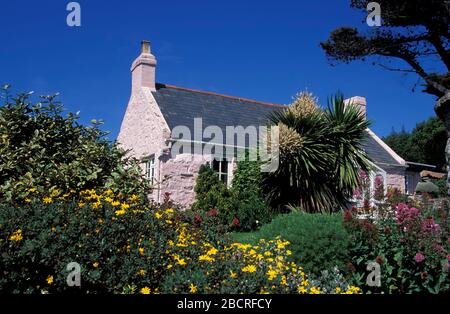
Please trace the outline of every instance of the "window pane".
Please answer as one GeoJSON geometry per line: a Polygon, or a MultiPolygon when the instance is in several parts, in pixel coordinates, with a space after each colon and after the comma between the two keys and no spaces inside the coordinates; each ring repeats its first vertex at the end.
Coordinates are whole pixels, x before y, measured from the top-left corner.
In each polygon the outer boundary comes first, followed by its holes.
{"type": "Polygon", "coordinates": [[[221,172],[223,173],[227,173],[228,163],[226,160],[223,160],[221,163],[221,172]]]}
{"type": "Polygon", "coordinates": [[[226,184],[227,182],[227,175],[225,174],[221,174],[221,178],[220,176],[221,181],[225,182],[226,184]]]}
{"type": "Polygon", "coordinates": [[[213,170],[217,172],[219,172],[220,166],[220,162],[215,159],[213,161],[213,170]]]}

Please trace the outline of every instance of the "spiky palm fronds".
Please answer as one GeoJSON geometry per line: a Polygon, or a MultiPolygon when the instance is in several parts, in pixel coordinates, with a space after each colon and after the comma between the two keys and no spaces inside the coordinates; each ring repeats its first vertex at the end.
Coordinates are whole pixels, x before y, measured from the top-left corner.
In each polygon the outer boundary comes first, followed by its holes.
{"type": "Polygon", "coordinates": [[[358,169],[367,169],[369,165],[368,158],[361,148],[360,143],[369,124],[359,113],[356,107],[350,105],[346,106],[341,95],[334,96],[325,112],[319,109],[313,96],[307,93],[300,93],[292,106],[287,110],[273,113],[270,118],[272,124],[280,126],[280,162],[277,170],[266,175],[263,183],[269,198],[273,205],[297,205],[309,212],[329,212],[339,209],[347,200],[359,182],[358,169]]]}

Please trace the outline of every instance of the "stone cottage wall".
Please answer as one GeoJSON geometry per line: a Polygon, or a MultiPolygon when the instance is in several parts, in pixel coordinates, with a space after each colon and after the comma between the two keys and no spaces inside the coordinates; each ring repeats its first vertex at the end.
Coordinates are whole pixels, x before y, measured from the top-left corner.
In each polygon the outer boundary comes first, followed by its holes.
{"type": "Polygon", "coordinates": [[[161,165],[161,173],[162,175],[160,189],[160,198],[161,200],[165,192],[170,193],[170,198],[174,201],[186,207],[190,206],[195,200],[195,194],[194,189],[199,170],[201,165],[211,162],[211,156],[207,156],[187,154],[179,154],[174,158],[163,159],[161,165]]]}
{"type": "Polygon", "coordinates": [[[387,185],[388,187],[392,187],[396,188],[402,192],[402,193],[406,193],[405,189],[406,185],[405,180],[405,168],[401,167],[391,167],[393,168],[385,169],[387,173],[386,177],[387,185]]]}

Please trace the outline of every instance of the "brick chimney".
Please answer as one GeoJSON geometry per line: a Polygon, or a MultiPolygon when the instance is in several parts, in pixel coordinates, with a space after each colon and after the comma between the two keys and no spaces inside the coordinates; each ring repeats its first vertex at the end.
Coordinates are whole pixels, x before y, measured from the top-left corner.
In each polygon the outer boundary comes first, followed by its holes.
{"type": "Polygon", "coordinates": [[[361,114],[365,117],[367,116],[366,113],[366,98],[361,96],[354,96],[352,97],[344,100],[344,101],[346,105],[351,103],[352,104],[360,110],[361,114]]]}
{"type": "Polygon", "coordinates": [[[155,57],[151,54],[150,45],[149,41],[145,40],[141,42],[141,52],[140,54],[133,63],[131,67],[132,81],[132,92],[136,91],[142,87],[147,87],[154,91],[155,89],[155,78],[156,66],[157,62],[155,57]]]}

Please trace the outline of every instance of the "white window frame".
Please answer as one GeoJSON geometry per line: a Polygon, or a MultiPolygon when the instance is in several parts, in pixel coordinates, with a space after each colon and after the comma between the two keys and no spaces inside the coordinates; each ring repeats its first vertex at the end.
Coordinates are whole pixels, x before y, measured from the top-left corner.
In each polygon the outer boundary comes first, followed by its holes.
{"type": "Polygon", "coordinates": [[[145,172],[145,177],[153,186],[155,179],[155,168],[156,170],[155,163],[155,156],[153,155],[151,156],[150,156],[144,161],[145,165],[144,174],[145,172]]]}
{"type": "Polygon", "coordinates": [[[210,166],[218,175],[220,181],[224,182],[229,188],[231,186],[232,176],[231,177],[232,172],[232,162],[230,161],[225,158],[220,160],[214,159],[211,161],[210,166]],[[226,170],[226,172],[222,172],[222,165],[223,163],[227,163],[226,170]],[[217,172],[214,168],[214,162],[218,162],[219,164],[218,170],[217,172]],[[222,180],[222,175],[226,175],[226,182],[222,180]]]}

